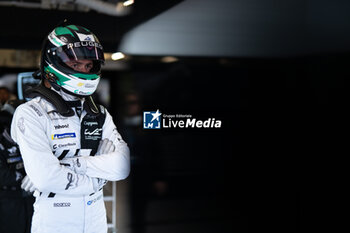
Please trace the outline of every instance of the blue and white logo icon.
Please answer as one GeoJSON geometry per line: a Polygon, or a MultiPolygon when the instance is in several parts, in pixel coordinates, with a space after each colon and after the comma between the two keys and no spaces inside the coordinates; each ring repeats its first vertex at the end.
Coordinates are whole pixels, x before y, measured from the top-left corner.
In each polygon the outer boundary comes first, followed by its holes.
{"type": "Polygon", "coordinates": [[[163,114],[159,112],[159,110],[155,111],[157,112],[153,111],[147,111],[143,113],[143,128],[146,129],[160,129],[161,127],[161,114],[163,114]]]}

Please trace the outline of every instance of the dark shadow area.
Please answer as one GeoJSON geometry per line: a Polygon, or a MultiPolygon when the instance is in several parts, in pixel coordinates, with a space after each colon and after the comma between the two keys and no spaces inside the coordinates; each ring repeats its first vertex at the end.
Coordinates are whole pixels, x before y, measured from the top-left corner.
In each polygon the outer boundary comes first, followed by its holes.
{"type": "Polygon", "coordinates": [[[228,59],[184,58],[174,64],[148,63],[138,63],[136,57],[131,71],[119,73],[118,78],[112,81],[116,90],[112,98],[118,101],[118,108],[112,108],[117,113],[123,112],[123,97],[129,90],[137,93],[140,106],[140,112],[160,110],[163,114],[190,114],[200,119],[214,118],[222,120],[222,127],[218,129],[177,129],[144,130],[141,125],[134,127],[134,135],[129,137],[130,129],[121,123],[118,127],[126,129],[124,135],[129,142],[135,161],[130,181],[134,189],[133,200],[135,214],[132,218],[139,232],[175,231],[186,232],[249,232],[259,229],[287,232],[306,232],[314,228],[317,221],[323,219],[322,227],[329,227],[330,211],[335,211],[332,205],[320,205],[320,201],[333,197],[325,186],[337,172],[329,158],[344,142],[342,126],[345,111],[348,82],[347,64],[350,58],[346,55],[328,55],[326,56],[293,58],[287,59],[228,59]]]}

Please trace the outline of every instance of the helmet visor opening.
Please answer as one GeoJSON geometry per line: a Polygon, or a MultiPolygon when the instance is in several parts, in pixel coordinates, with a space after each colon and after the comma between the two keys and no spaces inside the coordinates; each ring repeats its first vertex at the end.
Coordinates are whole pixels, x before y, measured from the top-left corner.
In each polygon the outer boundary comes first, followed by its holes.
{"type": "Polygon", "coordinates": [[[104,62],[104,55],[103,50],[101,45],[95,42],[91,41],[80,41],[82,42],[71,43],[64,46],[59,47],[55,49],[56,54],[52,54],[57,56],[64,62],[76,60],[85,60],[83,59],[91,60],[95,60],[99,61],[104,62]]]}
{"type": "Polygon", "coordinates": [[[102,48],[99,44],[95,42],[87,41],[92,43],[85,43],[81,42],[67,45],[51,49],[51,56],[57,57],[56,61],[62,66],[66,68],[71,69],[74,74],[73,69],[66,64],[67,62],[83,60],[90,60],[93,62],[93,66],[90,71],[89,74],[99,73],[101,69],[101,66],[104,62],[104,54],[102,48]],[[82,45],[86,45],[86,46],[78,46],[78,44],[82,45]],[[87,45],[91,45],[92,46],[87,46],[87,45]]]}

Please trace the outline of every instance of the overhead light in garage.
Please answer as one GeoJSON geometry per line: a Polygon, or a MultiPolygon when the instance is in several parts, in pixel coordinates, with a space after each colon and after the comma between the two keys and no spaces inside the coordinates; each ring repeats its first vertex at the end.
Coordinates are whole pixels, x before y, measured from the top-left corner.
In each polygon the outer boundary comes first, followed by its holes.
{"type": "Polygon", "coordinates": [[[124,6],[129,6],[133,4],[134,2],[134,0],[128,0],[124,2],[123,3],[124,6]]]}
{"type": "Polygon", "coordinates": [[[115,52],[117,53],[113,53],[111,56],[111,59],[115,61],[115,60],[119,60],[125,58],[125,55],[121,52],[115,52]]]}
{"type": "Polygon", "coordinates": [[[166,56],[161,58],[161,62],[166,63],[170,63],[178,61],[178,58],[171,56],[166,56]]]}

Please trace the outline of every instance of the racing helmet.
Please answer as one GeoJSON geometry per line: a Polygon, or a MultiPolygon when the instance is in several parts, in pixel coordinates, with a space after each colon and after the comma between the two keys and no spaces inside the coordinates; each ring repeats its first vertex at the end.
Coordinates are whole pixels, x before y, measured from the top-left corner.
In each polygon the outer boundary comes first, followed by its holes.
{"type": "Polygon", "coordinates": [[[94,93],[98,85],[101,75],[101,67],[104,62],[104,56],[103,49],[97,37],[89,30],[81,26],[73,25],[56,27],[45,39],[41,53],[41,62],[40,66],[42,77],[48,80],[52,87],[57,90],[61,89],[66,92],[80,97],[89,96],[94,93]],[[67,61],[90,60],[93,62],[93,66],[89,73],[74,70],[67,65],[66,64],[67,61]]]}

